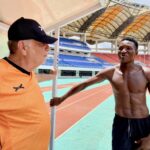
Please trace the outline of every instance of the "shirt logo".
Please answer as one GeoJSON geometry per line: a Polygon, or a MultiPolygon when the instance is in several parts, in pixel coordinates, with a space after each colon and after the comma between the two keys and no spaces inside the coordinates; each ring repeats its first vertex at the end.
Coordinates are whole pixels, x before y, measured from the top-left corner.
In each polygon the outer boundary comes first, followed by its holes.
{"type": "Polygon", "coordinates": [[[18,85],[20,86],[14,87],[13,86],[13,90],[14,88],[16,93],[19,89],[24,89],[23,84],[18,85]]]}

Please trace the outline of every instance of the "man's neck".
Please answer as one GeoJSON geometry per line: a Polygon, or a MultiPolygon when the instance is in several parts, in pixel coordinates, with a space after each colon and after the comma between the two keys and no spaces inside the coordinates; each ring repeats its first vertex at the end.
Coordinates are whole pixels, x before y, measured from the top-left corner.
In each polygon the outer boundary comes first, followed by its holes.
{"type": "Polygon", "coordinates": [[[135,67],[135,66],[134,62],[129,62],[131,63],[122,63],[120,64],[120,68],[121,72],[128,72],[134,69],[135,67]]]}
{"type": "Polygon", "coordinates": [[[12,62],[18,66],[22,68],[28,72],[31,72],[32,70],[32,69],[28,67],[27,62],[24,62],[26,61],[22,58],[19,58],[14,55],[15,56],[11,55],[7,57],[9,58],[8,59],[12,62]]]}
{"type": "Polygon", "coordinates": [[[30,75],[30,72],[27,71],[23,68],[19,66],[6,57],[3,59],[5,60],[14,67],[24,73],[30,75]]]}

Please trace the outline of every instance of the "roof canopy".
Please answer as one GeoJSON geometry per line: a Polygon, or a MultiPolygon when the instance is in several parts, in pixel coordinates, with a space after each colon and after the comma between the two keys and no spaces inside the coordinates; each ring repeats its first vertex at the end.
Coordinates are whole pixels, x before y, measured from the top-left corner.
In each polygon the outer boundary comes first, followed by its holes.
{"type": "Polygon", "coordinates": [[[31,18],[37,20],[45,29],[50,30],[54,29],[56,26],[60,26],[64,25],[73,20],[83,16],[84,15],[98,9],[101,5],[98,0],[74,0],[76,1],[68,0],[20,0],[0,0],[0,28],[3,30],[7,30],[10,24],[20,17],[22,17],[31,18]]]}
{"type": "Polygon", "coordinates": [[[119,3],[116,1],[117,2],[113,2],[109,3],[109,6],[105,7],[102,8],[92,14],[91,14],[76,21],[66,26],[61,30],[63,35],[63,32],[82,32],[86,34],[87,38],[88,41],[92,43],[96,40],[115,39],[120,38],[124,36],[128,36],[133,37],[142,42],[145,41],[150,41],[150,10],[148,6],[140,5],[133,3],[119,3]]]}
{"type": "Polygon", "coordinates": [[[63,26],[71,22],[97,10],[101,7],[102,7],[106,4],[107,0],[101,0],[101,4],[99,0],[73,0],[75,1],[69,0],[0,0],[0,47],[1,51],[0,53],[0,57],[6,56],[8,54],[7,45],[7,31],[11,23],[15,21],[17,19],[21,17],[30,18],[37,20],[48,33],[58,27],[63,26]]]}
{"type": "Polygon", "coordinates": [[[77,0],[73,1],[69,0],[27,0],[29,1],[23,0],[0,0],[0,47],[3,48],[3,44],[7,37],[6,35],[9,25],[14,21],[20,17],[32,18],[38,21],[48,33],[58,27],[62,27],[60,31],[62,35],[65,33],[72,32],[81,33],[85,33],[87,37],[87,41],[94,43],[95,40],[101,40],[99,41],[105,40],[112,39],[114,40],[121,37],[126,36],[131,36],[135,38],[140,41],[150,41],[150,10],[148,6],[146,6],[134,3],[118,3],[126,0],[77,0]]]}

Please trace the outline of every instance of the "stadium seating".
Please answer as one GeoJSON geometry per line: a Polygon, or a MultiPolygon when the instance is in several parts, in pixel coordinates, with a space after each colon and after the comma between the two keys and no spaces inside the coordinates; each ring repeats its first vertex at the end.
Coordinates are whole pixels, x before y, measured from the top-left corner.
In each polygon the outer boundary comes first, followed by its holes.
{"type": "MultiPolygon", "coordinates": [[[[103,53],[92,53],[92,55],[97,57],[108,62],[112,64],[118,64],[119,62],[118,55],[117,54],[103,53]]],[[[144,65],[144,64],[149,67],[150,65],[149,64],[150,60],[150,56],[148,55],[140,54],[136,56],[135,59],[136,62],[140,62],[139,63],[144,65]]]]}
{"type": "MultiPolygon", "coordinates": [[[[86,43],[73,39],[69,39],[62,37],[60,37],[59,44],[60,50],[64,50],[64,51],[59,54],[58,59],[58,66],[63,67],[83,68],[84,68],[88,70],[89,68],[91,69],[93,68],[98,70],[101,69],[105,68],[109,66],[112,66],[112,64],[95,56],[90,56],[91,50],[86,43]],[[69,53],[65,54],[65,50],[68,50],[71,52],[69,53]],[[85,51],[89,54],[88,56],[83,53],[83,51],[85,51]],[[75,55],[76,52],[77,50],[79,54],[80,55],[75,55]],[[82,53],[83,54],[80,54],[80,50],[82,53]],[[73,53],[74,51],[75,53],[73,53]]],[[[49,53],[51,56],[52,57],[48,57],[44,64],[40,66],[41,69],[43,65],[45,69],[45,66],[52,66],[53,64],[53,53],[49,52],[49,53]]]]}
{"type": "MultiPolygon", "coordinates": [[[[71,55],[59,54],[59,59],[58,57],[59,63],[58,62],[59,66],[67,67],[71,67],[86,68],[95,68],[100,69],[110,66],[111,66],[113,65],[105,61],[98,58],[91,56],[93,57],[89,56],[91,57],[83,56],[75,56],[71,55]]],[[[53,61],[52,56],[51,58],[47,58],[47,59],[43,65],[53,65],[53,61]]]]}
{"type": "MultiPolygon", "coordinates": [[[[83,42],[78,40],[65,38],[64,37],[60,37],[59,41],[59,45],[61,49],[67,49],[72,51],[76,50],[83,51],[90,51],[91,50],[86,43],[83,42]]],[[[50,46],[55,46],[53,44],[50,46]]]]}

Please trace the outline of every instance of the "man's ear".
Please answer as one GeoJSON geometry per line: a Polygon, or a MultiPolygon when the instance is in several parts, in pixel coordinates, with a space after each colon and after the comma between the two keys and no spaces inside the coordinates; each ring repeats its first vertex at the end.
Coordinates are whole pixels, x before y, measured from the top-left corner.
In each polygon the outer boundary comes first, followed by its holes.
{"type": "Polygon", "coordinates": [[[26,55],[27,54],[27,50],[25,49],[27,49],[23,40],[20,40],[18,43],[18,47],[19,51],[23,54],[21,55],[26,55]]]}

